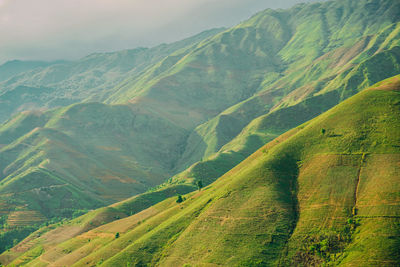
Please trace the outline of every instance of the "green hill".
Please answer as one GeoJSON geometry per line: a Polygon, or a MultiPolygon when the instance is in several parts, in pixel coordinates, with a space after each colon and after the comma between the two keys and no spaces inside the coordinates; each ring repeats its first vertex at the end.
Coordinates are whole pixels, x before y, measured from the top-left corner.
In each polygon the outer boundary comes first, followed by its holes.
{"type": "MultiPolygon", "coordinates": [[[[141,76],[129,79],[115,88],[115,92],[105,102],[110,103],[124,103],[128,100],[147,109],[151,110],[187,129],[193,129],[184,152],[177,166],[177,171],[182,171],[201,159],[205,159],[217,152],[237,135],[254,119],[276,109],[297,104],[310,97],[332,91],[339,91],[336,103],[379,81],[400,73],[399,62],[399,17],[400,5],[395,1],[356,1],[341,0],[297,6],[287,10],[267,10],[259,13],[248,20],[209,39],[200,43],[193,49],[177,51],[154,66],[141,76]]],[[[326,105],[325,110],[333,106],[331,102],[326,105]]],[[[289,129],[285,128],[280,131],[278,135],[289,129]]]]}
{"type": "Polygon", "coordinates": [[[121,211],[127,216],[140,212],[179,192],[183,194],[196,189],[196,180],[208,185],[237,165],[266,143],[324,112],[344,100],[377,82],[400,73],[399,23],[400,5],[397,1],[383,0],[339,0],[320,3],[299,5],[287,10],[265,10],[233,28],[212,30],[182,41],[149,49],[137,49],[105,54],[93,54],[79,61],[55,65],[18,74],[1,84],[0,107],[5,117],[18,110],[34,107],[68,106],[50,110],[26,111],[15,115],[0,126],[0,221],[2,226],[0,251],[6,249],[41,224],[57,222],[112,203],[126,199],[129,205],[121,211]]]}
{"type": "MultiPolygon", "coordinates": [[[[171,198],[139,213],[84,231],[83,224],[97,213],[93,212],[52,231],[53,226],[42,230],[1,256],[3,263],[24,264],[31,266],[45,266],[49,264],[120,266],[130,265],[191,266],[268,266],[272,265],[295,266],[330,264],[348,266],[397,266],[400,261],[398,250],[400,217],[398,180],[400,153],[400,108],[400,75],[375,85],[338,105],[320,116],[292,130],[266,145],[209,186],[200,191],[187,194],[183,203],[176,203],[176,198],[171,198]],[[60,239],[54,243],[55,234],[60,239]]],[[[118,211],[122,204],[112,207],[118,211]]]]}
{"type": "MultiPolygon", "coordinates": [[[[371,51],[372,44],[368,44],[364,50],[360,50],[357,57],[348,59],[348,66],[344,69],[339,68],[334,76],[331,71],[327,74],[322,74],[318,80],[297,88],[273,106],[270,106],[282,89],[277,81],[276,85],[280,89],[275,91],[268,89],[264,90],[250,98],[228,109],[209,121],[197,127],[188,140],[188,145],[179,163],[186,167],[195,162],[192,166],[173,178],[174,183],[193,180],[202,180],[208,183],[213,181],[262,146],[264,143],[314,117],[334,106],[344,99],[379,81],[396,74],[400,73],[400,46],[396,45],[387,50],[371,51]],[[364,53],[371,53],[369,57],[361,61],[359,59],[364,53]]],[[[310,76],[319,65],[326,65],[322,61],[330,61],[335,60],[334,55],[338,56],[336,49],[333,53],[329,53],[314,61],[311,68],[307,68],[301,75],[310,76]]],[[[394,31],[389,30],[392,26],[377,34],[376,39],[381,39],[381,43],[390,43],[398,37],[394,38],[399,32],[399,25],[393,25],[394,31]],[[386,37],[389,31],[392,37],[386,37]]],[[[348,51],[341,47],[338,52],[348,51]]],[[[281,82],[285,82],[288,77],[284,76],[281,82]]],[[[376,40],[372,45],[376,46],[376,40]]]]}
{"type": "Polygon", "coordinates": [[[169,175],[181,142],[186,133],[184,129],[127,106],[111,106],[95,103],[86,103],[43,113],[26,112],[12,119],[0,129],[0,143],[4,144],[0,151],[0,165],[2,180],[0,184],[0,197],[5,201],[9,199],[11,193],[16,206],[28,204],[27,209],[37,209],[50,218],[60,213],[59,209],[93,207],[93,202],[102,205],[132,196],[159,184],[169,175]],[[52,201],[47,202],[50,197],[52,201]]]}

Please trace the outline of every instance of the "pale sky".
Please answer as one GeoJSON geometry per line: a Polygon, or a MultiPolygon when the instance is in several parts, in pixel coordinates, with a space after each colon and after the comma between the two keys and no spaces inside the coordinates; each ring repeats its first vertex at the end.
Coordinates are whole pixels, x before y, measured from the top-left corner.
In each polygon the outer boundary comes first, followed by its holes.
{"type": "Polygon", "coordinates": [[[297,3],[316,0],[0,0],[0,64],[12,59],[33,60],[76,59],[94,52],[112,51],[143,46],[149,47],[162,43],[173,42],[211,28],[226,26],[232,26],[248,18],[255,13],[266,8],[287,8],[297,3]]]}

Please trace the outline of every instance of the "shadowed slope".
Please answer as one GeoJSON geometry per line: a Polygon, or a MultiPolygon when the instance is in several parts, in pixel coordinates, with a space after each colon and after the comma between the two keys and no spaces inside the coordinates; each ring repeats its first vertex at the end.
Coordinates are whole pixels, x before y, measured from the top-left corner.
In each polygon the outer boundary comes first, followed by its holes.
{"type": "Polygon", "coordinates": [[[14,118],[0,128],[0,141],[3,145],[0,149],[0,199],[7,207],[2,215],[4,220],[8,220],[6,216],[16,210],[37,211],[48,220],[55,218],[71,217],[76,210],[95,208],[131,197],[159,184],[171,174],[171,170],[180,152],[179,148],[187,133],[175,125],[128,106],[112,106],[95,103],[86,103],[44,113],[27,112],[14,118]]]}

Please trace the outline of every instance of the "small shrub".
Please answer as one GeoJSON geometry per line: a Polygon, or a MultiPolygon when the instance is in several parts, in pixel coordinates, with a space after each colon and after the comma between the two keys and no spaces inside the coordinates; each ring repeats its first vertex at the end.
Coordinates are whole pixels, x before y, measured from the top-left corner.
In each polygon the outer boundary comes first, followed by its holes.
{"type": "Polygon", "coordinates": [[[203,184],[201,180],[200,180],[198,181],[197,182],[197,186],[199,191],[203,188],[203,184]]]}
{"type": "Polygon", "coordinates": [[[118,231],[115,235],[115,237],[116,239],[120,237],[120,233],[118,231]]]}
{"type": "Polygon", "coordinates": [[[176,202],[178,203],[182,203],[183,201],[183,199],[181,195],[178,195],[176,202]]]}

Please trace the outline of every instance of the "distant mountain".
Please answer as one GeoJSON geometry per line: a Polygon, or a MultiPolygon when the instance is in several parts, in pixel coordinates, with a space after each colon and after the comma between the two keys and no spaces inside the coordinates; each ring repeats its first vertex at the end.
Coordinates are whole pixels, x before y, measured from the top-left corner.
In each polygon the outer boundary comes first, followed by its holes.
{"type": "Polygon", "coordinates": [[[12,77],[21,73],[25,72],[38,68],[43,68],[54,64],[61,63],[63,62],[61,61],[48,62],[42,61],[30,61],[12,60],[0,65],[0,82],[4,81],[12,77]]]}
{"type": "Polygon", "coordinates": [[[0,256],[2,263],[20,265],[64,265],[74,266],[93,265],[109,266],[142,265],[178,266],[216,265],[231,266],[298,266],[323,265],[356,266],[379,265],[396,266],[400,261],[398,253],[400,223],[399,179],[400,165],[400,75],[380,83],[343,102],[320,116],[288,132],[262,147],[248,158],[209,186],[199,191],[185,195],[182,203],[177,203],[175,196],[130,217],[128,206],[138,204],[134,199],[92,212],[66,224],[46,227],[35,233],[10,251],[0,256]]]}
{"type": "Polygon", "coordinates": [[[135,77],[148,67],[162,59],[175,51],[191,45],[207,38],[223,30],[222,28],[206,31],[192,37],[170,44],[164,44],[151,48],[140,48],[115,52],[92,54],[77,61],[67,62],[58,62],[58,64],[33,63],[25,62],[11,62],[0,67],[0,82],[0,95],[0,121],[7,120],[13,113],[29,110],[45,109],[64,106],[83,101],[101,101],[111,94],[110,90],[127,77],[135,77]],[[19,72],[11,71],[18,68],[19,72]],[[9,73],[8,77],[2,74],[9,73]],[[3,76],[9,79],[1,79],[3,76]]]}
{"type": "Polygon", "coordinates": [[[58,221],[151,190],[128,201],[133,201],[128,213],[137,213],[179,192],[184,193],[195,190],[197,180],[207,186],[230,170],[266,143],[313,118],[375,83],[400,73],[400,2],[387,0],[339,0],[297,6],[287,10],[265,10],[231,29],[210,31],[177,43],[150,49],[140,49],[89,56],[78,62],[57,65],[22,73],[2,83],[6,89],[0,97],[0,108],[9,114],[27,108],[43,107],[42,110],[22,112],[7,120],[0,128],[0,190],[1,222],[5,232],[0,237],[0,249],[4,250],[33,230],[27,226],[58,221]],[[45,107],[66,105],[75,101],[80,103],[49,110],[45,107]]]}

